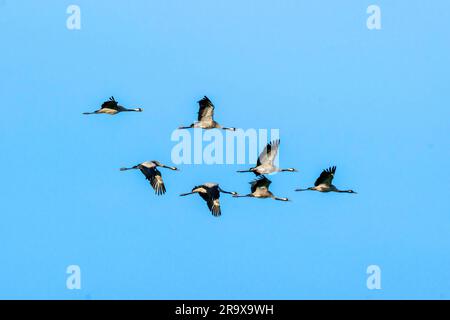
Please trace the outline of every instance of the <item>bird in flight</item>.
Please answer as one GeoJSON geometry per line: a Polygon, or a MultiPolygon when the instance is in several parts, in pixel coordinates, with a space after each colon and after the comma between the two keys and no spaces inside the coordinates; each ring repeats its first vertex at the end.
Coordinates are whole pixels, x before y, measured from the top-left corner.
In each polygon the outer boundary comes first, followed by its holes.
{"type": "Polygon", "coordinates": [[[271,198],[275,200],[284,201],[289,201],[289,199],[284,197],[276,197],[270,190],[269,192],[269,187],[272,182],[267,178],[264,176],[260,176],[260,177],[251,182],[250,181],[251,187],[251,193],[246,195],[233,195],[233,197],[240,197],[265,198],[271,198]]]}
{"type": "Polygon", "coordinates": [[[193,194],[198,193],[201,197],[206,203],[213,216],[218,217],[221,215],[221,209],[219,200],[220,196],[220,193],[223,193],[235,195],[238,193],[225,191],[216,183],[205,183],[194,187],[191,192],[180,194],[180,196],[185,196],[193,194]]]}
{"type": "Polygon", "coordinates": [[[256,176],[278,172],[282,172],[287,171],[292,172],[296,172],[297,170],[293,168],[282,169],[275,166],[273,162],[276,157],[279,147],[280,139],[269,142],[259,156],[256,166],[247,170],[241,170],[236,172],[253,172],[256,176]]]}
{"type": "Polygon", "coordinates": [[[151,185],[154,190],[156,195],[163,195],[166,191],[165,185],[160,171],[156,168],[159,167],[170,169],[176,171],[179,169],[171,166],[166,166],[158,161],[152,160],[154,161],[147,161],[129,168],[120,168],[120,171],[125,171],[129,170],[138,169],[142,172],[151,185]]]}
{"type": "Polygon", "coordinates": [[[144,110],[141,108],[136,108],[128,109],[118,104],[118,103],[113,96],[111,96],[108,101],[106,101],[102,104],[100,109],[93,112],[88,112],[82,113],[86,115],[97,114],[106,114],[113,115],[117,114],[121,112],[141,112],[144,110]]]}
{"type": "Polygon", "coordinates": [[[336,166],[334,166],[327,169],[323,170],[319,177],[317,178],[315,182],[314,187],[310,187],[306,189],[297,189],[294,191],[307,191],[309,190],[323,192],[328,192],[351,193],[355,193],[356,195],[356,192],[352,190],[340,190],[335,187],[332,183],[336,170],[336,166]]]}
{"type": "Polygon", "coordinates": [[[208,129],[212,129],[216,128],[226,130],[234,131],[237,129],[230,127],[224,127],[222,126],[214,120],[214,111],[215,107],[208,97],[204,96],[205,97],[198,101],[199,106],[198,117],[198,121],[194,123],[189,126],[182,126],[177,129],[199,128],[208,129]]]}

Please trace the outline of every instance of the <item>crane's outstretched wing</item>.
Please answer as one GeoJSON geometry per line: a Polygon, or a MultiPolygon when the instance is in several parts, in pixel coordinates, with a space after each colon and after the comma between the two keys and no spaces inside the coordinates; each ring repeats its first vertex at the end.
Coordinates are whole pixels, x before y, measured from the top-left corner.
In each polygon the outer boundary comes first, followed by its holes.
{"type": "Polygon", "coordinates": [[[204,121],[208,122],[213,121],[214,111],[214,106],[210,100],[205,95],[204,98],[198,101],[199,105],[198,117],[198,121],[204,121]]]}
{"type": "Polygon", "coordinates": [[[150,183],[153,189],[155,190],[155,194],[160,195],[165,194],[166,190],[162,177],[161,173],[156,167],[150,168],[145,167],[141,166],[140,171],[144,174],[146,178],[150,183]]]}
{"type": "Polygon", "coordinates": [[[208,207],[211,212],[215,217],[219,217],[221,214],[220,202],[219,199],[213,199],[211,198],[207,203],[208,207]]]}
{"type": "Polygon", "coordinates": [[[116,110],[118,110],[118,103],[114,98],[112,95],[107,102],[106,100],[101,106],[102,109],[106,108],[116,110]]]}
{"type": "Polygon", "coordinates": [[[331,167],[322,171],[322,172],[315,182],[315,184],[313,185],[317,186],[321,184],[331,185],[334,175],[336,171],[336,166],[332,166],[334,167],[331,167]]]}
{"type": "Polygon", "coordinates": [[[217,184],[212,187],[208,187],[205,185],[207,192],[205,193],[200,193],[200,195],[206,202],[209,209],[214,216],[217,217],[221,215],[220,201],[219,200],[220,196],[220,192],[217,184]]]}
{"type": "Polygon", "coordinates": [[[261,178],[256,179],[251,182],[251,192],[254,193],[257,189],[261,188],[265,188],[268,189],[271,182],[269,179],[264,176],[259,177],[261,178]]]}
{"type": "Polygon", "coordinates": [[[270,163],[272,164],[278,152],[280,141],[279,139],[272,141],[266,145],[266,146],[259,156],[257,163],[257,167],[258,166],[265,163],[270,163]]]}

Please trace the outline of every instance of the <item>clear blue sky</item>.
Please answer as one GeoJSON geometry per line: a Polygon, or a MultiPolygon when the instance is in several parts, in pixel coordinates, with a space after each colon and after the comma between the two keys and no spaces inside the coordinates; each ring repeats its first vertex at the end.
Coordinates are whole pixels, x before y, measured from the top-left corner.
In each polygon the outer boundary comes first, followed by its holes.
{"type": "Polygon", "coordinates": [[[0,95],[3,110],[0,120],[0,298],[75,299],[198,299],[253,299],[355,298],[359,299],[400,298],[450,298],[450,212],[449,207],[450,101],[450,3],[446,1],[281,1],[86,1],[24,1],[0,0],[0,95]],[[119,172],[118,168],[154,158],[170,164],[171,134],[174,128],[195,118],[197,100],[206,94],[215,102],[218,121],[241,128],[280,128],[282,166],[294,166],[301,171],[271,176],[273,193],[291,198],[292,202],[222,197],[223,217],[215,220],[199,197],[180,198],[178,194],[206,181],[218,181],[224,188],[246,193],[253,175],[233,173],[248,166],[181,165],[181,172],[163,171],[168,193],[158,198],[139,172],[119,172]],[[322,169],[336,164],[336,186],[358,190],[358,195],[340,194],[296,193],[292,190],[312,184],[322,169]],[[112,94],[126,106],[144,107],[144,112],[107,116],[82,116],[81,112],[93,110],[112,94]],[[74,264],[82,267],[82,290],[66,290],[66,266],[74,264]],[[81,6],[81,31],[71,31],[66,28],[66,7],[72,3],[81,6]],[[366,8],[377,3],[382,9],[382,30],[366,29],[366,8]],[[366,268],[373,263],[382,269],[382,290],[367,290],[366,268]]]}

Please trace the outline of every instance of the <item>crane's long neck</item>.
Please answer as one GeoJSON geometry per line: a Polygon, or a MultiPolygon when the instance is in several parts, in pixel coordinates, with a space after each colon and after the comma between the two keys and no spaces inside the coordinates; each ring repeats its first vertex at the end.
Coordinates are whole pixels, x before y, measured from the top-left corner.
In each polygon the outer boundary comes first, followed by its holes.
{"type": "Polygon", "coordinates": [[[195,124],[192,124],[188,126],[181,126],[177,128],[179,129],[187,129],[194,128],[195,124]]]}
{"type": "Polygon", "coordinates": [[[240,197],[254,197],[253,194],[242,195],[236,194],[234,195],[232,196],[237,198],[240,197]]]}
{"type": "Polygon", "coordinates": [[[282,201],[289,201],[289,199],[287,198],[281,197],[277,197],[273,195],[270,197],[275,200],[282,201]]]}
{"type": "Polygon", "coordinates": [[[174,167],[165,165],[161,165],[159,166],[165,168],[176,171],[179,170],[177,167],[174,167]]]}
{"type": "Polygon", "coordinates": [[[350,190],[341,190],[337,189],[333,191],[336,191],[334,192],[345,193],[357,193],[355,192],[354,191],[349,189],[350,190]]]}
{"type": "Polygon", "coordinates": [[[120,171],[124,171],[136,169],[139,169],[139,165],[135,165],[137,166],[129,167],[128,168],[126,167],[120,168],[120,171]]]}
{"type": "Polygon", "coordinates": [[[232,127],[221,127],[221,129],[231,131],[236,131],[236,128],[232,127]]]}
{"type": "Polygon", "coordinates": [[[184,193],[180,194],[180,196],[184,196],[191,195],[197,193],[198,193],[198,191],[194,191],[192,192],[184,193]]]}
{"type": "Polygon", "coordinates": [[[226,194],[237,195],[237,192],[232,191],[234,192],[232,192],[226,191],[220,188],[219,187],[219,191],[226,194]]]}
{"type": "Polygon", "coordinates": [[[282,172],[296,172],[298,171],[294,168],[287,168],[285,169],[280,169],[277,171],[282,172]]]}
{"type": "Polygon", "coordinates": [[[132,108],[130,109],[126,109],[123,111],[128,112],[141,112],[144,110],[141,108],[132,108]]]}
{"type": "Polygon", "coordinates": [[[251,168],[247,170],[238,170],[237,172],[241,173],[250,172],[254,172],[254,169],[256,168],[251,168]]]}
{"type": "Polygon", "coordinates": [[[302,189],[297,189],[294,191],[311,191],[315,190],[314,187],[308,187],[310,188],[302,189]]]}

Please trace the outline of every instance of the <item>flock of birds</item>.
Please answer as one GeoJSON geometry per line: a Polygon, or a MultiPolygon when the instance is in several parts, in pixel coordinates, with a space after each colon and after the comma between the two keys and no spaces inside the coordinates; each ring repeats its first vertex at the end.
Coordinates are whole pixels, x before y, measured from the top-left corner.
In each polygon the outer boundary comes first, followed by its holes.
{"type": "MultiPolygon", "coordinates": [[[[251,182],[251,193],[244,195],[240,195],[236,192],[231,192],[223,190],[217,183],[206,183],[194,187],[190,192],[179,195],[184,196],[198,194],[206,203],[211,213],[217,217],[221,215],[221,209],[219,199],[221,193],[230,194],[234,197],[269,198],[281,201],[290,201],[285,197],[277,197],[268,189],[272,182],[265,175],[278,172],[296,172],[297,170],[293,168],[282,169],[275,166],[274,161],[279,150],[280,140],[275,140],[268,143],[264,149],[259,155],[256,166],[246,170],[241,170],[237,172],[252,172],[258,177],[251,182]]],[[[165,165],[158,161],[153,160],[144,162],[128,168],[121,168],[120,171],[135,170],[140,170],[149,182],[157,195],[163,195],[166,191],[165,185],[158,167],[176,171],[180,169],[175,167],[165,165]]],[[[220,129],[233,131],[237,128],[229,127],[224,127],[214,120],[214,105],[208,97],[204,96],[205,97],[198,101],[199,106],[198,117],[197,121],[188,126],[182,126],[178,129],[200,128],[203,129],[220,129]]],[[[294,191],[308,191],[350,193],[357,193],[352,190],[341,190],[332,184],[336,169],[335,165],[322,171],[320,175],[315,181],[314,186],[304,189],[297,189],[294,191]]],[[[119,105],[113,96],[104,102],[98,110],[91,112],[85,112],[84,115],[101,114],[115,115],[122,112],[142,112],[143,108],[135,108],[129,109],[119,105]]]]}

